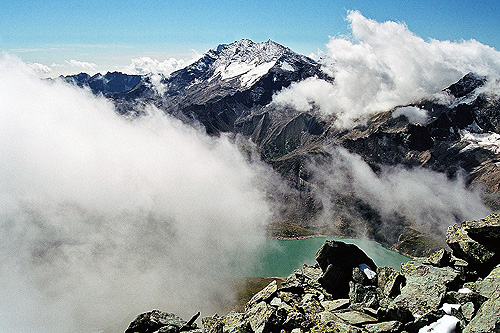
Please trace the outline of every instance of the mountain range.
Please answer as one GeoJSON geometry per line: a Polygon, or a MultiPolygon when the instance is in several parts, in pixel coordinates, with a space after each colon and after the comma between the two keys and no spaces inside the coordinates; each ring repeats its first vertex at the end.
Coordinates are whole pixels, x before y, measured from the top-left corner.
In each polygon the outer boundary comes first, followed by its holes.
{"type": "MultiPolygon", "coordinates": [[[[482,89],[489,79],[470,72],[440,93],[448,99],[446,103],[437,100],[435,96],[406,105],[383,111],[361,121],[353,128],[339,128],[335,122],[335,115],[326,115],[315,107],[306,112],[274,103],[273,96],[290,85],[308,78],[317,78],[332,83],[336,78],[323,71],[321,63],[270,40],[260,43],[244,39],[228,44],[222,44],[202,55],[197,61],[168,75],[129,75],[117,72],[89,76],[84,73],[61,78],[73,84],[90,88],[94,94],[101,94],[113,101],[119,113],[128,116],[140,116],[145,105],[152,104],[161,110],[188,123],[201,124],[211,136],[226,133],[240,134],[254,142],[262,160],[272,166],[287,182],[296,193],[296,206],[287,208],[286,219],[302,227],[311,228],[311,221],[325,208],[312,194],[316,187],[307,165],[313,160],[326,164],[332,157],[331,149],[340,147],[361,157],[375,173],[386,167],[421,168],[443,173],[451,179],[463,174],[468,185],[483,184],[483,200],[495,211],[500,208],[498,192],[500,181],[500,94],[489,94],[482,89]],[[424,119],[415,118],[414,113],[425,113],[424,119]]],[[[349,193],[336,193],[335,203],[349,207],[350,215],[339,232],[347,236],[354,233],[353,211],[368,227],[368,234],[386,245],[394,245],[401,241],[402,236],[415,233],[420,236],[417,225],[401,220],[390,233],[379,231],[380,215],[364,200],[349,193]]],[[[296,235],[289,230],[281,230],[285,236],[296,235]]]]}

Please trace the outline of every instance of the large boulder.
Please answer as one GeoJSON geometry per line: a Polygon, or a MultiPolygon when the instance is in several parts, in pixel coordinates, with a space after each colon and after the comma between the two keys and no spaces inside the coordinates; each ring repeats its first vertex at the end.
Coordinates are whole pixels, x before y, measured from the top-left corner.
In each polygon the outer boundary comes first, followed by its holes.
{"type": "Polygon", "coordinates": [[[352,278],[353,269],[363,264],[367,265],[372,270],[376,270],[377,266],[362,250],[355,245],[333,240],[327,240],[319,250],[316,255],[316,260],[323,272],[322,276],[318,280],[323,288],[335,298],[347,298],[349,291],[349,282],[352,278]]]}
{"type": "Polygon", "coordinates": [[[481,272],[488,272],[496,265],[500,264],[500,214],[492,214],[484,219],[464,222],[450,226],[447,231],[446,236],[446,241],[452,250],[455,256],[463,259],[472,265],[481,272]]]}
{"type": "Polygon", "coordinates": [[[411,261],[402,265],[402,273],[406,279],[406,284],[401,290],[401,294],[396,297],[390,307],[402,308],[406,308],[410,310],[413,315],[420,316],[430,311],[438,309],[449,287],[458,284],[459,272],[449,267],[440,268],[417,261],[411,261]]]}

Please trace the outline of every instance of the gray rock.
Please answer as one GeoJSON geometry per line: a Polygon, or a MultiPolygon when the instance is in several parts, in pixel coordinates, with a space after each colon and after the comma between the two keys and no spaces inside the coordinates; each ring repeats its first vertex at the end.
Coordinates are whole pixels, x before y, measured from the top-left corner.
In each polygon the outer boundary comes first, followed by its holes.
{"type": "Polygon", "coordinates": [[[439,249],[441,250],[436,251],[426,258],[425,258],[423,262],[427,264],[433,265],[439,267],[444,267],[449,265],[450,263],[451,258],[451,254],[447,251],[443,249],[439,249]]]}
{"type": "Polygon", "coordinates": [[[488,270],[500,263],[498,252],[500,251],[500,219],[498,214],[493,214],[484,219],[475,221],[467,221],[450,226],[446,233],[446,241],[452,250],[454,255],[466,261],[480,270],[488,270]]]}
{"type": "Polygon", "coordinates": [[[400,332],[401,323],[397,321],[386,321],[388,322],[384,322],[369,324],[364,325],[363,327],[367,332],[372,333],[391,333],[400,332]]]}
{"type": "Polygon", "coordinates": [[[262,301],[268,302],[275,296],[278,289],[277,283],[275,279],[272,282],[263,289],[254,295],[246,305],[247,307],[251,307],[258,303],[262,301]]]}
{"type": "Polygon", "coordinates": [[[266,323],[269,322],[272,317],[275,313],[275,308],[269,305],[266,302],[262,301],[261,302],[250,307],[245,310],[245,314],[250,325],[252,330],[256,331],[264,328],[266,323]]]}
{"type": "Polygon", "coordinates": [[[449,267],[439,268],[416,261],[411,261],[402,265],[402,272],[406,279],[406,285],[401,289],[401,294],[397,296],[391,304],[389,308],[406,308],[410,310],[413,315],[423,315],[428,312],[439,308],[441,302],[447,291],[447,287],[456,283],[459,276],[458,272],[449,267]]]}
{"type": "Polygon", "coordinates": [[[482,280],[475,283],[475,290],[481,295],[485,297],[489,298],[499,289],[500,283],[500,265],[498,265],[482,280]]]}
{"type": "Polygon", "coordinates": [[[472,319],[476,312],[476,308],[473,302],[467,302],[461,306],[461,311],[464,317],[467,321],[470,321],[472,319]]]}
{"type": "Polygon", "coordinates": [[[493,332],[500,332],[500,286],[499,289],[494,293],[490,299],[484,302],[470,322],[465,328],[463,332],[466,333],[493,332]]]}
{"type": "Polygon", "coordinates": [[[383,295],[387,297],[393,297],[397,296],[400,292],[402,287],[405,282],[405,278],[396,270],[390,267],[379,267],[377,270],[377,278],[378,276],[377,283],[378,287],[383,295]]]}
{"type": "Polygon", "coordinates": [[[358,311],[344,311],[346,312],[341,312],[334,314],[338,317],[343,320],[352,325],[358,325],[370,323],[374,323],[378,321],[377,318],[374,317],[362,312],[358,311]]]}
{"type": "Polygon", "coordinates": [[[332,312],[338,310],[347,308],[349,306],[350,300],[348,299],[336,299],[338,300],[326,301],[322,301],[321,304],[323,307],[325,311],[329,311],[332,312]]]}

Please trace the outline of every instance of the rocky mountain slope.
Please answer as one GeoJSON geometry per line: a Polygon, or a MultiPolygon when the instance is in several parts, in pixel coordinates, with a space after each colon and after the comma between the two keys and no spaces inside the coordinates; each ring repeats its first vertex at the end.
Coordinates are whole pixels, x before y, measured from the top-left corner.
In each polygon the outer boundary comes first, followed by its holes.
{"type": "Polygon", "coordinates": [[[326,241],[316,254],[317,265],[311,266],[305,265],[293,273],[280,285],[273,281],[249,300],[243,312],[232,312],[223,316],[215,315],[201,319],[202,328],[198,328],[194,322],[200,314],[195,315],[188,323],[175,315],[155,310],[139,315],[129,326],[125,333],[167,332],[176,333],[181,331],[210,333],[275,332],[295,333],[308,332],[357,332],[361,333],[398,332],[500,332],[500,315],[498,311],[500,304],[500,217],[497,213],[479,221],[468,221],[451,226],[447,233],[447,242],[453,253],[442,249],[425,258],[417,258],[402,265],[400,272],[388,267],[379,267],[356,246],[334,241],[326,241]]]}
{"type": "MultiPolygon", "coordinates": [[[[402,166],[406,168],[423,168],[441,172],[452,178],[463,172],[468,184],[481,184],[485,185],[484,199],[494,209],[499,209],[498,188],[500,181],[500,94],[490,94],[483,89],[489,79],[470,73],[434,97],[377,114],[360,122],[357,127],[349,129],[338,128],[335,124],[335,116],[328,116],[315,109],[307,113],[273,103],[273,95],[295,82],[314,77],[333,82],[334,78],[324,73],[320,64],[273,41],[258,43],[246,39],[229,44],[222,44],[206,53],[194,63],[159,80],[146,75],[141,77],[112,73],[92,77],[82,74],[64,78],[81,86],[87,85],[96,94],[102,93],[114,101],[120,114],[140,115],[144,105],[152,104],[165,112],[185,121],[203,124],[208,134],[216,135],[222,132],[240,134],[254,142],[263,160],[277,170],[296,192],[293,202],[283,218],[307,226],[324,208],[314,194],[315,183],[309,168],[311,161],[317,164],[327,164],[332,158],[331,149],[340,147],[358,155],[376,172],[385,166],[402,166]]],[[[358,223],[367,224],[368,235],[387,245],[394,245],[403,234],[420,232],[411,222],[403,219],[396,221],[392,234],[377,231],[381,218],[371,205],[347,189],[342,193],[335,193],[336,206],[349,207],[343,227],[335,231],[350,236],[358,223]]]]}

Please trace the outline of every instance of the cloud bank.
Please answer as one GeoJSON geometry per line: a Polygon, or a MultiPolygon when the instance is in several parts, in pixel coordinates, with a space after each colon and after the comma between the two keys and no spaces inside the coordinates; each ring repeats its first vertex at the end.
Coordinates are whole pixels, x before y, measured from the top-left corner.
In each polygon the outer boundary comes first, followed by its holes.
{"type": "Polygon", "coordinates": [[[15,58],[3,56],[0,61],[0,273],[0,331],[74,332],[91,331],[118,332],[139,313],[154,308],[161,308],[188,317],[198,311],[212,315],[218,304],[230,297],[226,280],[228,271],[243,273],[252,255],[264,241],[264,225],[272,216],[261,185],[263,178],[226,137],[213,138],[151,108],[147,117],[129,120],[116,115],[109,101],[56,80],[52,82],[40,80],[32,69],[15,58]]]}
{"type": "Polygon", "coordinates": [[[350,127],[359,119],[380,111],[384,111],[419,100],[443,89],[460,79],[464,75],[469,72],[496,78],[500,78],[500,52],[475,40],[453,41],[441,41],[432,39],[427,41],[411,32],[405,24],[391,21],[380,23],[365,17],[357,11],[350,11],[347,17],[353,37],[331,37],[325,52],[317,55],[324,71],[336,78],[332,84],[314,77],[292,85],[275,96],[274,101],[279,104],[293,106],[300,110],[310,110],[316,105],[323,113],[337,116],[337,125],[341,127],[350,127]]]}
{"type": "Polygon", "coordinates": [[[379,228],[379,235],[387,237],[390,242],[395,242],[401,230],[397,228],[404,221],[413,228],[427,235],[434,235],[440,240],[449,225],[468,219],[482,218],[491,212],[483,203],[479,189],[468,189],[462,177],[451,180],[444,174],[421,168],[407,169],[399,166],[393,167],[384,167],[376,174],[359,155],[353,154],[342,148],[334,148],[329,151],[331,157],[325,162],[312,161],[309,166],[312,176],[313,192],[324,207],[323,214],[320,218],[320,223],[335,224],[339,227],[343,220],[351,222],[353,227],[358,226],[358,230],[353,230],[360,236],[367,232],[367,228],[379,228]],[[381,225],[371,226],[366,225],[366,216],[362,216],[354,207],[357,199],[361,199],[363,203],[369,205],[380,218],[381,225]],[[340,196],[345,199],[340,204],[335,201],[340,196]]]}

